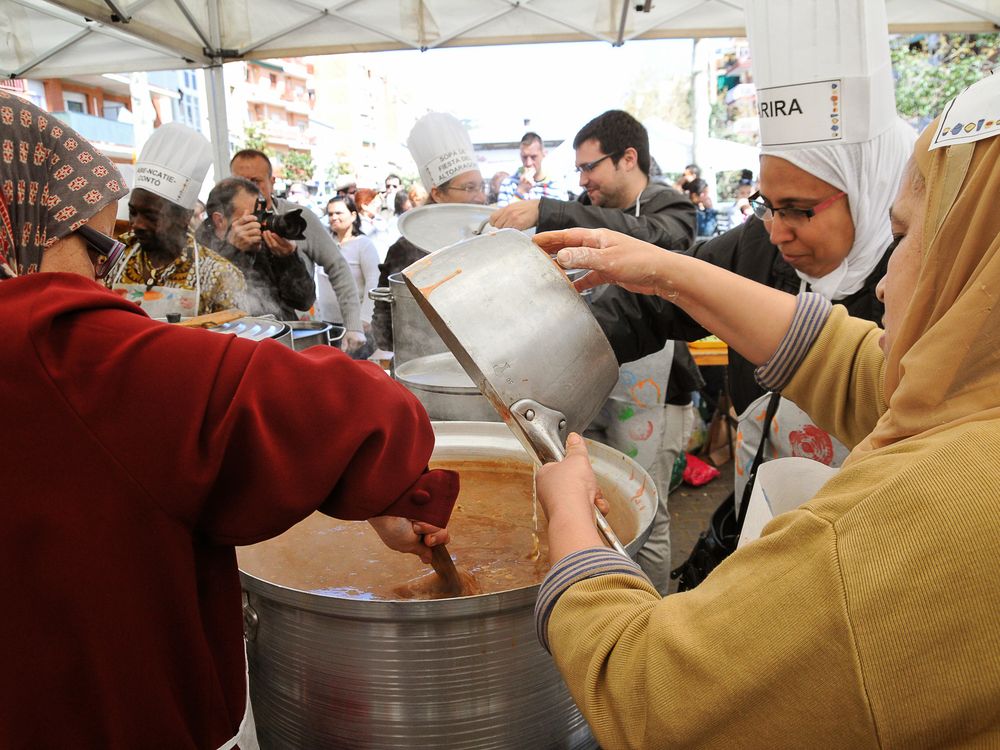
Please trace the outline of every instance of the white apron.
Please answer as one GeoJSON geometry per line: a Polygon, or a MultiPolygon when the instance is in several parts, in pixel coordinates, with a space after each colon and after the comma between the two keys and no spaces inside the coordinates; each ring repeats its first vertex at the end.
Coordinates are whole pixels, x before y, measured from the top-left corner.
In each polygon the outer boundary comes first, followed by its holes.
{"type": "MultiPolygon", "coordinates": [[[[762,463],[785,457],[799,457],[811,460],[825,466],[839,467],[850,453],[848,448],[824,430],[814,424],[811,418],[795,404],[782,397],[772,420],[768,442],[762,455],[762,463]]],[[[736,439],[735,481],[734,486],[737,504],[742,497],[749,471],[761,439],[766,410],[771,394],[767,393],[750,404],[738,418],[738,427],[736,439]]]]}
{"type": "MultiPolygon", "coordinates": [[[[241,750],[259,750],[259,746],[256,733],[250,698],[248,668],[248,664],[245,668],[245,681],[247,688],[246,695],[245,712],[238,731],[236,735],[217,749],[219,750],[231,750],[238,745],[241,750]]],[[[245,665],[247,664],[245,655],[245,665]]]]}
{"type": "Polygon", "coordinates": [[[132,251],[117,265],[118,271],[110,288],[121,293],[125,299],[138,305],[152,318],[164,318],[171,313],[177,313],[186,318],[198,315],[200,302],[200,256],[196,243],[194,249],[194,269],[196,288],[192,290],[154,285],[123,283],[120,280],[129,261],[135,255],[138,245],[133,246],[132,251]]]}
{"type": "MultiPolygon", "coordinates": [[[[664,420],[668,381],[673,361],[674,341],[668,341],[662,350],[621,366],[619,379],[607,402],[611,412],[606,432],[610,444],[638,462],[643,468],[650,469],[659,455],[665,424],[664,420]]],[[[670,471],[666,474],[668,483],[670,471]]]]}
{"type": "Polygon", "coordinates": [[[812,498],[827,481],[840,470],[810,459],[799,457],[789,457],[763,463],[758,469],[754,486],[751,492],[748,509],[738,546],[759,538],[762,530],[769,521],[778,515],[793,510],[812,498]]]}

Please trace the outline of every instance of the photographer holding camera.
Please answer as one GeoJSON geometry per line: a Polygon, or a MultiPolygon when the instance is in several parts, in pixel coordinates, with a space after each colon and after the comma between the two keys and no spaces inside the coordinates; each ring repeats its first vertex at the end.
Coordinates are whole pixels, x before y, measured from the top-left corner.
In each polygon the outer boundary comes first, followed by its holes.
{"type": "Polygon", "coordinates": [[[264,200],[253,183],[241,177],[230,177],[219,182],[210,193],[206,205],[207,217],[197,231],[197,240],[230,261],[243,272],[247,287],[245,295],[240,301],[240,307],[253,315],[273,314],[280,320],[296,320],[296,310],[307,310],[316,300],[315,284],[302,259],[296,251],[295,239],[302,239],[306,225],[299,208],[283,215],[266,211],[264,200]]]}
{"type": "MultiPolygon", "coordinates": [[[[333,322],[343,323],[347,330],[344,339],[344,348],[348,351],[353,351],[366,342],[361,323],[358,295],[351,271],[330,234],[320,221],[310,210],[301,214],[306,222],[303,239],[295,242],[311,278],[316,265],[324,269],[338,300],[342,320],[333,322]]],[[[300,207],[272,196],[274,179],[270,160],[264,153],[251,149],[244,149],[233,156],[230,165],[233,174],[246,179],[254,184],[266,202],[267,208],[283,215],[300,207]]]]}

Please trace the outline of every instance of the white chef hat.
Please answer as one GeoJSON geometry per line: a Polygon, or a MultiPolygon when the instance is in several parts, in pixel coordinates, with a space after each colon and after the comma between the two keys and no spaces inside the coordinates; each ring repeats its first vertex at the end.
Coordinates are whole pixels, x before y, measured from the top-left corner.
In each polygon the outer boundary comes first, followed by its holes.
{"type": "Polygon", "coordinates": [[[891,127],[896,119],[894,91],[889,52],[887,19],[883,0],[840,0],[834,4],[824,0],[745,0],[746,20],[759,108],[762,153],[773,147],[784,149],[835,143],[859,143],[871,140],[891,127]]]}
{"type": "Polygon", "coordinates": [[[211,144],[203,135],[188,127],[178,123],[167,123],[156,129],[143,148],[135,166],[135,174],[132,187],[146,190],[186,209],[192,209],[198,199],[198,195],[213,160],[211,144]]]}
{"type": "Polygon", "coordinates": [[[971,85],[950,102],[946,106],[939,120],[937,133],[932,140],[929,150],[961,143],[969,143],[1000,134],[1000,74],[995,72],[971,85]]]}
{"type": "Polygon", "coordinates": [[[419,119],[413,127],[407,141],[408,149],[417,166],[424,188],[429,192],[433,187],[437,187],[461,173],[478,169],[471,140],[465,127],[457,118],[450,114],[438,112],[431,112],[419,119]]]}

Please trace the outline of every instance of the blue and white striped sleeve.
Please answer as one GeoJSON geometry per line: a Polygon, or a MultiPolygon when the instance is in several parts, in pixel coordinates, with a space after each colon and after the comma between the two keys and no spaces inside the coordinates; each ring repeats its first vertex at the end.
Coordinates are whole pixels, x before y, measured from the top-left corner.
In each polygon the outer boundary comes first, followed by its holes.
{"type": "Polygon", "coordinates": [[[587,579],[610,574],[622,574],[633,575],[648,581],[638,564],[618,553],[605,547],[594,547],[571,553],[558,562],[550,571],[541,585],[535,608],[536,633],[542,646],[549,652],[547,628],[550,615],[560,596],[574,584],[587,579]]]}
{"type": "Polygon", "coordinates": [[[821,295],[809,292],[797,295],[795,310],[791,324],[776,350],[769,360],[755,370],[756,381],[768,391],[780,391],[785,387],[800,365],[822,329],[832,309],[831,303],[821,295]]]}

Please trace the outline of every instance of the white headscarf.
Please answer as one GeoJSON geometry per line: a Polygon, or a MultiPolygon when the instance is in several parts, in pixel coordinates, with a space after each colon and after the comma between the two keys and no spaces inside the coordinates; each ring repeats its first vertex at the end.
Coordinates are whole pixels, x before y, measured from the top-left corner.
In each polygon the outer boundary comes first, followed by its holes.
{"type": "Polygon", "coordinates": [[[797,275],[811,285],[812,290],[833,301],[845,298],[860,290],[892,241],[889,212],[916,138],[916,131],[897,117],[887,130],[870,140],[859,143],[840,143],[782,150],[778,147],[762,148],[762,154],[779,157],[846,193],[854,226],[854,244],[847,256],[838,268],[823,277],[816,278],[796,270],[797,275]]]}

